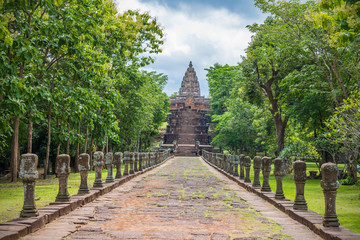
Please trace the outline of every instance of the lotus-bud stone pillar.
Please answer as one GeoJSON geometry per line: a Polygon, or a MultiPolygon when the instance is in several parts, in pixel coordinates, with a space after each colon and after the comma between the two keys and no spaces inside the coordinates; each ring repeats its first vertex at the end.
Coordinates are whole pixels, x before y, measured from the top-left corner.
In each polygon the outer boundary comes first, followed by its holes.
{"type": "Polygon", "coordinates": [[[153,152],[151,154],[151,166],[154,166],[155,164],[156,158],[156,154],[157,153],[153,152]]]}
{"type": "Polygon", "coordinates": [[[106,183],[114,182],[113,173],[113,154],[112,152],[108,152],[107,154],[106,152],[105,159],[105,163],[107,170],[107,177],[105,181],[106,181],[106,183]]]}
{"type": "Polygon", "coordinates": [[[139,158],[139,153],[138,152],[134,152],[134,172],[138,172],[138,168],[139,158]]]}
{"type": "Polygon", "coordinates": [[[252,186],[255,187],[261,187],[259,176],[260,176],[260,172],[262,163],[262,160],[260,156],[255,156],[253,160],[254,176],[254,180],[252,186]]]}
{"type": "Polygon", "coordinates": [[[263,183],[261,189],[261,191],[266,192],[271,192],[271,188],[269,184],[269,178],[271,170],[272,159],[270,157],[266,157],[266,156],[262,158],[262,165],[263,183]]]}
{"type": "Polygon", "coordinates": [[[249,156],[245,156],[244,159],[244,165],[246,172],[246,174],[244,182],[249,183],[251,183],[250,175],[251,161],[250,157],[249,156]]]}
{"type": "Polygon", "coordinates": [[[126,151],[124,154],[124,164],[125,164],[124,168],[124,172],[123,174],[124,176],[129,175],[129,164],[131,160],[130,157],[130,152],[126,151]]]}
{"type": "Polygon", "coordinates": [[[80,154],[79,159],[78,168],[80,172],[81,179],[80,188],[79,186],[78,194],[87,194],[91,191],[89,189],[87,179],[88,181],[88,173],[90,170],[90,158],[89,154],[85,153],[81,153],[83,154],[80,154]]]}
{"type": "Polygon", "coordinates": [[[336,201],[337,189],[339,188],[338,175],[338,169],[336,164],[332,163],[326,163],[321,166],[322,181],[321,179],[321,186],[323,189],[323,191],[325,199],[325,212],[323,220],[323,226],[328,227],[337,227],[340,225],[337,217],[336,210],[336,201]]]}
{"type": "Polygon", "coordinates": [[[236,156],[232,155],[231,158],[232,161],[231,164],[232,162],[231,167],[231,174],[234,175],[235,175],[235,170],[236,160],[236,156]]]}
{"type": "Polygon", "coordinates": [[[238,155],[240,156],[240,179],[244,179],[245,178],[244,171],[244,159],[245,155],[243,154],[238,155]]]}
{"type": "Polygon", "coordinates": [[[150,152],[146,154],[146,168],[149,168],[151,166],[150,163],[151,157],[151,153],[150,152]]]}
{"type": "Polygon", "coordinates": [[[24,203],[23,208],[20,214],[20,217],[24,218],[37,216],[39,215],[35,204],[35,182],[38,177],[37,165],[38,163],[38,155],[27,153],[29,154],[22,154],[21,157],[19,177],[23,181],[24,191],[24,203]]]}
{"type": "Polygon", "coordinates": [[[115,179],[118,179],[122,177],[121,169],[122,159],[122,153],[120,152],[116,152],[114,155],[114,159],[115,163],[114,161],[116,168],[116,172],[115,179]]]}
{"type": "Polygon", "coordinates": [[[233,169],[234,173],[233,175],[235,176],[239,176],[238,169],[238,167],[240,162],[240,158],[237,154],[236,156],[233,157],[235,158],[234,171],[233,169]]]}
{"type": "Polygon", "coordinates": [[[143,167],[144,157],[144,153],[139,153],[139,169],[137,170],[142,171],[143,171],[143,167]]]}
{"type": "Polygon", "coordinates": [[[294,172],[293,177],[296,187],[296,195],[294,203],[293,208],[297,210],[308,210],[306,201],[304,197],[304,190],[306,179],[306,163],[303,161],[298,160],[293,163],[293,170],[294,172]]]}
{"type": "Polygon", "coordinates": [[[222,154],[219,154],[220,158],[220,168],[223,169],[224,169],[224,156],[226,155],[222,154]]]}
{"type": "Polygon", "coordinates": [[[102,171],[104,163],[104,156],[103,152],[99,151],[95,151],[93,155],[93,165],[95,169],[95,180],[93,186],[95,188],[101,188],[103,187],[102,176],[102,171]]]}
{"type": "Polygon", "coordinates": [[[70,201],[70,196],[68,192],[68,178],[70,171],[70,156],[67,154],[62,154],[57,156],[56,161],[56,173],[58,177],[59,181],[59,191],[55,201],[55,203],[65,203],[70,201]]]}
{"type": "Polygon", "coordinates": [[[225,157],[225,163],[226,161],[225,165],[226,163],[225,167],[225,171],[230,174],[232,174],[231,171],[232,159],[230,154],[226,154],[225,157]]]}
{"type": "Polygon", "coordinates": [[[129,157],[131,158],[129,158],[130,164],[130,169],[129,173],[132,174],[136,173],[135,172],[134,170],[135,158],[135,153],[133,152],[131,152],[129,157]]]}
{"type": "Polygon", "coordinates": [[[275,199],[284,199],[285,197],[283,193],[283,186],[282,184],[283,178],[287,173],[287,165],[284,159],[280,158],[276,158],[274,161],[274,173],[276,180],[276,190],[275,199]]]}

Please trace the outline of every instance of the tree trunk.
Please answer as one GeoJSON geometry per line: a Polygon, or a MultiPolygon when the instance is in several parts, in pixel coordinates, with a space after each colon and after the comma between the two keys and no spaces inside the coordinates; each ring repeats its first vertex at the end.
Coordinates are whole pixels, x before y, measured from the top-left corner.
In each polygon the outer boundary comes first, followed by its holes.
{"type": "Polygon", "coordinates": [[[273,115],[273,116],[276,132],[277,138],[276,136],[277,144],[277,148],[275,154],[277,158],[283,149],[284,148],[285,130],[287,125],[288,119],[287,115],[283,121],[281,118],[281,114],[280,113],[273,115]]]}
{"type": "Polygon", "coordinates": [[[48,170],[49,157],[50,153],[51,135],[51,112],[52,104],[50,101],[49,105],[48,114],[48,139],[46,153],[46,157],[44,163],[44,179],[46,179],[48,170]]]}
{"type": "Polygon", "coordinates": [[[93,163],[92,158],[93,157],[92,154],[93,146],[94,142],[94,138],[92,134],[91,139],[91,141],[89,149],[90,162],[91,170],[92,168],[93,163]]]}
{"type": "Polygon", "coordinates": [[[84,151],[82,152],[86,153],[87,151],[87,144],[89,132],[88,126],[87,124],[86,131],[85,140],[84,147],[84,151]]]}
{"type": "Polygon", "coordinates": [[[109,151],[108,137],[106,136],[105,135],[106,143],[106,153],[110,152],[109,151]]]}
{"type": "Polygon", "coordinates": [[[68,119],[67,130],[68,138],[66,144],[66,154],[70,155],[70,119],[68,119]]]}
{"type": "Polygon", "coordinates": [[[32,120],[31,115],[33,111],[34,110],[30,110],[28,122],[28,126],[27,143],[27,153],[32,153],[32,136],[33,128],[33,124],[32,120]]]}
{"type": "MultiPolygon", "coordinates": [[[[75,159],[74,172],[79,172],[78,163],[79,165],[79,158],[78,160],[79,156],[80,146],[80,142],[77,143],[76,152],[75,159]]],[[[81,133],[81,122],[79,119],[78,132],[79,137],[81,133]]]]}
{"type": "Polygon", "coordinates": [[[12,138],[11,153],[11,158],[10,167],[11,177],[10,181],[13,182],[17,182],[17,178],[18,160],[18,151],[19,145],[18,141],[19,135],[19,128],[20,116],[15,116],[14,121],[14,125],[12,138]]]}
{"type": "Polygon", "coordinates": [[[278,100],[274,97],[271,87],[271,86],[274,81],[273,77],[265,84],[261,86],[265,92],[267,97],[268,98],[271,105],[270,111],[272,115],[276,131],[277,148],[275,153],[276,157],[278,156],[284,147],[285,131],[287,124],[288,120],[288,116],[285,116],[284,120],[282,120],[282,116],[281,111],[278,106],[277,104],[278,100]]]}

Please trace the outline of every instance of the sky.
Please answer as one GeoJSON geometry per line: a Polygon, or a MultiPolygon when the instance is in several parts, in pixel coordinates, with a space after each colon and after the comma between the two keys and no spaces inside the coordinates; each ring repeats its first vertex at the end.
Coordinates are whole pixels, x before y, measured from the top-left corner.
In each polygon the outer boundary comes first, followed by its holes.
{"type": "Polygon", "coordinates": [[[254,6],[254,0],[116,0],[117,9],[121,13],[129,9],[144,12],[148,12],[152,17],[156,17],[165,34],[165,42],[162,48],[163,52],[154,56],[156,62],[144,68],[144,70],[153,71],[167,75],[169,79],[164,91],[169,95],[179,90],[182,79],[191,60],[197,74],[201,90],[201,95],[208,97],[208,86],[206,78],[206,68],[212,67],[216,63],[223,65],[235,65],[241,60],[240,56],[245,54],[245,50],[251,38],[251,33],[247,30],[246,26],[255,23],[262,23],[267,16],[254,6]]]}

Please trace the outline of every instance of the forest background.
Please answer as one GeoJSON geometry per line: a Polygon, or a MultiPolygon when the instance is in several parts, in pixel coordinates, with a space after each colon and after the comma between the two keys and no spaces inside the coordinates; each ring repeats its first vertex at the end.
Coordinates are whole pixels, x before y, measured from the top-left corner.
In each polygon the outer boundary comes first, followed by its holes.
{"type": "Polygon", "coordinates": [[[298,1],[255,0],[255,5],[268,15],[263,24],[254,24],[246,27],[253,33],[252,39],[240,64],[233,66],[216,64],[208,69],[207,75],[211,99],[212,117],[214,133],[213,144],[235,154],[243,153],[251,155],[259,154],[285,158],[291,161],[299,159],[318,162],[319,166],[325,162],[346,163],[345,171],[351,184],[357,182],[359,158],[360,128],[360,102],[359,98],[360,74],[359,64],[360,56],[359,46],[360,36],[360,0],[344,0],[298,1]]]}

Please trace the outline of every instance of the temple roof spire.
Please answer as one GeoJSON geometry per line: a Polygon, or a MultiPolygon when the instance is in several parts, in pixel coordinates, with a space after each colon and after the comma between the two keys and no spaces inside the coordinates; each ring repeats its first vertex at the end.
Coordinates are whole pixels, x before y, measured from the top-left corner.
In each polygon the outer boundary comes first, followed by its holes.
{"type": "Polygon", "coordinates": [[[200,89],[198,79],[195,71],[192,64],[192,61],[190,61],[189,66],[186,71],[184,76],[183,79],[181,86],[179,90],[179,95],[186,96],[190,95],[193,96],[200,96],[200,89]]]}

